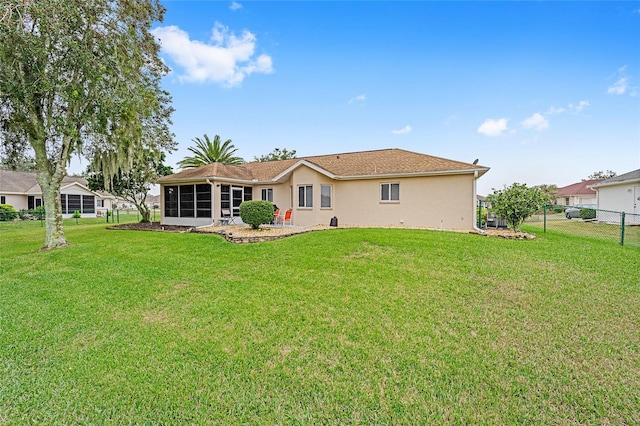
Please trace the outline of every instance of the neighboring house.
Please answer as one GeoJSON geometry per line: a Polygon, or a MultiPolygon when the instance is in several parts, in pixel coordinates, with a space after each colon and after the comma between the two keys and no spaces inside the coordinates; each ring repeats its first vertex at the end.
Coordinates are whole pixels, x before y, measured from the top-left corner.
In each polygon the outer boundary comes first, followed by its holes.
{"type": "Polygon", "coordinates": [[[636,223],[640,222],[640,169],[638,169],[600,182],[593,185],[593,187],[597,192],[597,205],[598,209],[621,212],[638,215],[633,218],[636,223]]]}
{"type": "Polygon", "coordinates": [[[588,205],[592,205],[595,207],[597,202],[596,191],[590,186],[602,181],[600,180],[593,179],[589,180],[585,180],[560,188],[558,188],[556,196],[556,204],[567,206],[588,205]]]}
{"type": "Polygon", "coordinates": [[[238,165],[214,163],[160,178],[157,183],[161,185],[161,223],[166,224],[201,226],[218,223],[224,211],[239,217],[239,206],[243,201],[255,199],[271,201],[282,210],[293,209],[293,224],[299,226],[329,224],[332,217],[336,216],[341,224],[368,226],[389,226],[426,227],[448,229],[473,229],[475,222],[476,180],[490,168],[398,149],[379,150],[325,155],[265,162],[254,162],[238,165]]]}
{"type": "MultiPolygon", "coordinates": [[[[104,215],[116,198],[106,192],[97,192],[89,190],[87,181],[81,177],[65,176],[61,184],[61,200],[63,217],[67,218],[72,217],[73,212],[77,210],[81,212],[82,217],[94,217],[104,215]]],[[[25,172],[0,170],[0,203],[12,205],[17,210],[27,209],[31,210],[44,205],[42,191],[36,179],[36,174],[32,172],[25,172]]]]}

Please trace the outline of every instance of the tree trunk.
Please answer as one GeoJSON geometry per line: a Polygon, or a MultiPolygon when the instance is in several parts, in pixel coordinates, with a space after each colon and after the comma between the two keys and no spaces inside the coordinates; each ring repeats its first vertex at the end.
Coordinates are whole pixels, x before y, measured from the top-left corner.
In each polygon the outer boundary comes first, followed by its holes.
{"type": "Polygon", "coordinates": [[[45,243],[42,249],[52,249],[66,246],[68,242],[64,234],[62,219],[62,213],[60,195],[60,183],[63,178],[56,179],[56,176],[51,176],[45,172],[37,172],[38,182],[42,190],[43,198],[43,202],[45,210],[45,224],[46,234],[45,243]],[[57,179],[59,182],[55,182],[57,179]]]}
{"type": "Polygon", "coordinates": [[[150,215],[151,217],[151,212],[149,208],[146,205],[142,204],[139,208],[142,218],[141,222],[147,223],[151,222],[150,215]]]}

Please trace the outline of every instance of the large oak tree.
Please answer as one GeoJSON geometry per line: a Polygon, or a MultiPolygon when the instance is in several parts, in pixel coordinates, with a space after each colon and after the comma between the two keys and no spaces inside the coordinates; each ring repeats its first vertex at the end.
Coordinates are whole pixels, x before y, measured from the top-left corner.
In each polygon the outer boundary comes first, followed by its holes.
{"type": "Polygon", "coordinates": [[[35,158],[37,179],[42,190],[46,216],[46,231],[45,248],[61,247],[67,243],[62,224],[60,186],[72,154],[86,157],[89,161],[100,163],[104,172],[110,175],[130,169],[136,159],[146,152],[158,153],[174,148],[173,137],[169,130],[171,108],[169,95],[160,88],[160,80],[168,70],[158,56],[159,45],[149,31],[152,23],[162,20],[164,9],[157,0],[2,0],[0,11],[0,141],[5,149],[32,148],[35,158]],[[16,140],[28,142],[21,145],[16,140]]]}

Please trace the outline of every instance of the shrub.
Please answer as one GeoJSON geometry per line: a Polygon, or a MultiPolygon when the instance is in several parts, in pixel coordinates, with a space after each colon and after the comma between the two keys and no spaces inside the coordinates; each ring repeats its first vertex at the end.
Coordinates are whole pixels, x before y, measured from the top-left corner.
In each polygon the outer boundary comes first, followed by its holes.
{"type": "Polygon", "coordinates": [[[14,220],[18,217],[18,213],[14,208],[12,205],[6,204],[0,204],[0,221],[7,221],[14,220]]]}
{"type": "Polygon", "coordinates": [[[21,209],[20,211],[19,209],[18,215],[21,220],[28,220],[32,217],[28,209],[21,209]]]}
{"type": "Polygon", "coordinates": [[[584,208],[580,210],[579,214],[580,216],[583,220],[594,219],[596,218],[596,212],[594,209],[588,208],[584,208]]]}
{"type": "Polygon", "coordinates": [[[528,188],[526,184],[515,183],[509,187],[506,187],[502,190],[494,190],[494,193],[487,196],[486,201],[491,204],[492,210],[498,217],[502,219],[515,231],[519,231],[521,225],[525,219],[531,216],[537,211],[541,209],[545,201],[545,198],[537,187],[528,188]]]}
{"type": "Polygon", "coordinates": [[[268,201],[254,200],[252,201],[246,201],[240,204],[239,208],[240,216],[243,222],[250,225],[254,229],[258,229],[260,225],[269,223],[273,220],[274,212],[273,204],[268,201]]]}
{"type": "Polygon", "coordinates": [[[34,214],[36,218],[40,220],[44,220],[45,216],[45,210],[44,206],[39,206],[34,210],[34,214]]]}

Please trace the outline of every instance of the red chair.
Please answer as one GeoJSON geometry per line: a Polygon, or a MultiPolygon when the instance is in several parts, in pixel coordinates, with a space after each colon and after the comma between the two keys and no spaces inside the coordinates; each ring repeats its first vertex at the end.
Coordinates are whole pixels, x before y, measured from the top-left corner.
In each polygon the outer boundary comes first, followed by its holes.
{"type": "Polygon", "coordinates": [[[274,212],[273,220],[273,224],[277,224],[279,219],[280,209],[276,209],[274,212]]]}
{"type": "Polygon", "coordinates": [[[292,209],[288,209],[285,213],[282,223],[283,223],[283,226],[286,226],[287,220],[289,223],[289,225],[292,225],[292,209]]]}

